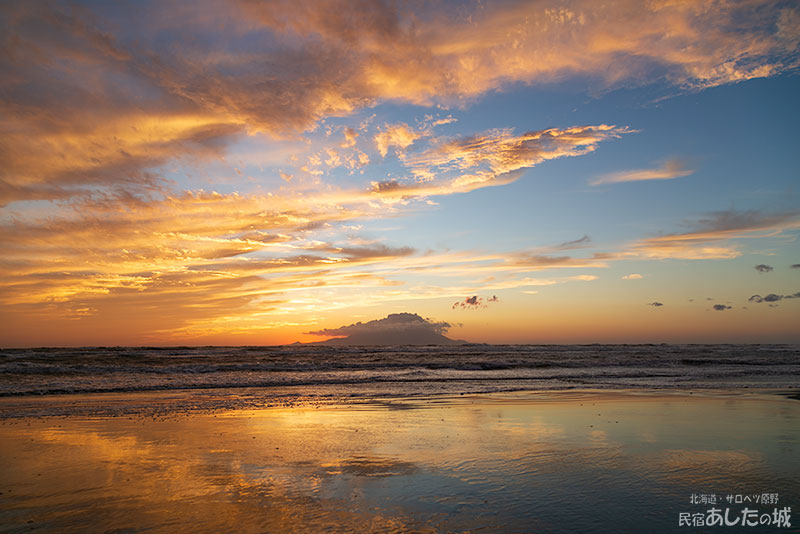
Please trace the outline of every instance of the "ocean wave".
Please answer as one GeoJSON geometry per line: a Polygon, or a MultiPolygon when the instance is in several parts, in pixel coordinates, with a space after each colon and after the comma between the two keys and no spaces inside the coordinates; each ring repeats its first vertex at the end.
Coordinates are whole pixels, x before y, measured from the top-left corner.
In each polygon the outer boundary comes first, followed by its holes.
{"type": "Polygon", "coordinates": [[[371,383],[402,395],[411,383],[435,385],[450,392],[460,392],[459,388],[504,384],[526,389],[556,386],[571,387],[596,387],[613,383],[622,387],[743,387],[756,383],[760,387],[798,387],[800,383],[800,348],[789,345],[503,345],[348,347],[292,345],[273,347],[103,347],[23,349],[0,350],[0,396],[36,395],[189,389],[306,387],[311,391],[323,385],[335,385],[344,388],[371,383]]]}

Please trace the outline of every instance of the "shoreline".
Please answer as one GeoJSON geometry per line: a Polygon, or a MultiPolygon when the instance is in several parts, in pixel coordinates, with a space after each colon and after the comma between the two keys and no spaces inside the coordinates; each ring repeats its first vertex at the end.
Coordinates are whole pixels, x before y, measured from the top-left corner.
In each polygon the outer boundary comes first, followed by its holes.
{"type": "Polygon", "coordinates": [[[57,394],[53,395],[31,395],[0,397],[0,421],[44,417],[103,417],[158,416],[162,417],[220,413],[231,411],[282,408],[381,406],[387,405],[423,408],[428,404],[441,405],[469,402],[533,404],[547,402],[576,402],[590,398],[604,400],[656,400],[666,398],[744,398],[800,401],[800,388],[664,388],[586,388],[525,390],[407,395],[314,395],[302,394],[303,385],[279,388],[217,388],[57,394]]]}

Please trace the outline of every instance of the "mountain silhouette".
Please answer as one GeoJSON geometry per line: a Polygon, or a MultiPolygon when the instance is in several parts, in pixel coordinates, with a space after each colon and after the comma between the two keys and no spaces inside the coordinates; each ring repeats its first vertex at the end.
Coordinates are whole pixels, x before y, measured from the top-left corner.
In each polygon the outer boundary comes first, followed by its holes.
{"type": "Polygon", "coordinates": [[[337,328],[308,332],[308,334],[333,337],[326,340],[312,343],[319,345],[448,345],[463,344],[467,342],[448,338],[444,334],[451,325],[445,322],[433,322],[413,313],[397,313],[388,315],[385,319],[374,320],[364,323],[360,322],[337,328]]]}

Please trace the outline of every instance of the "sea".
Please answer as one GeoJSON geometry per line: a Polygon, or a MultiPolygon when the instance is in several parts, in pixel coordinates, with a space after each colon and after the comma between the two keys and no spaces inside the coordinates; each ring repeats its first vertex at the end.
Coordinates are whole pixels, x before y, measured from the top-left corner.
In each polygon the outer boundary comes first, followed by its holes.
{"type": "Polygon", "coordinates": [[[29,348],[0,350],[0,397],[17,398],[141,392],[159,393],[180,392],[197,407],[225,403],[265,405],[301,399],[308,401],[373,399],[438,395],[458,395],[503,392],[584,389],[788,389],[800,389],[800,345],[760,345],[499,345],[471,344],[451,346],[335,346],[294,344],[285,346],[266,346],[29,348]]]}

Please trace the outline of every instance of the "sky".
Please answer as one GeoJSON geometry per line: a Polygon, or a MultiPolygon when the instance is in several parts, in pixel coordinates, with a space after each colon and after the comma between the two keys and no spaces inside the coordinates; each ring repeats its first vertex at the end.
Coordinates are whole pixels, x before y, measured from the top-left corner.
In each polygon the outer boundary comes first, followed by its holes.
{"type": "Polygon", "coordinates": [[[0,5],[0,346],[274,344],[317,341],[324,332],[401,313],[418,313],[452,338],[489,343],[800,343],[800,156],[797,123],[800,118],[800,8],[795,2],[758,0],[546,1],[227,1],[45,2],[25,0],[0,5]]]}

